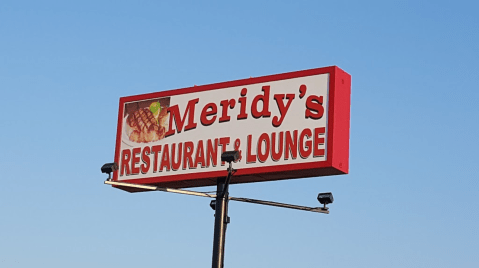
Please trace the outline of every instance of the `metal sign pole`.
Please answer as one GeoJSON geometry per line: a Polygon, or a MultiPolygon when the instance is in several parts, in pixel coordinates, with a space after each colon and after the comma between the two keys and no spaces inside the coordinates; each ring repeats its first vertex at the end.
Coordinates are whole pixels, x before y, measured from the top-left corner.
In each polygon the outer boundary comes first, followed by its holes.
{"type": "Polygon", "coordinates": [[[224,268],[225,240],[227,225],[230,221],[228,214],[228,201],[231,200],[273,206],[322,213],[328,214],[329,210],[325,205],[333,202],[333,198],[331,193],[319,193],[318,200],[325,207],[310,207],[300,206],[276,202],[245,198],[241,198],[229,197],[229,186],[232,175],[237,171],[232,168],[232,162],[239,158],[239,151],[227,151],[222,154],[222,161],[227,161],[229,164],[227,178],[217,178],[217,187],[216,196],[208,193],[161,187],[150,185],[146,185],[111,181],[110,173],[115,170],[118,170],[116,163],[107,163],[102,168],[102,173],[109,173],[109,177],[105,184],[109,184],[114,186],[128,188],[133,188],[145,190],[160,191],[199,196],[206,197],[215,198],[215,203],[211,202],[210,206],[215,209],[215,220],[212,263],[212,268],[224,268]]]}
{"type": "Polygon", "coordinates": [[[217,181],[217,190],[215,206],[215,223],[214,234],[213,249],[212,264],[212,268],[224,268],[224,262],[225,240],[227,224],[229,223],[228,211],[229,191],[229,185],[233,171],[232,164],[233,163],[229,162],[228,174],[227,178],[219,178],[217,181]]]}
{"type": "Polygon", "coordinates": [[[223,268],[224,264],[225,238],[228,221],[228,186],[225,179],[218,179],[217,184],[217,193],[215,207],[215,221],[214,234],[213,249],[212,264],[212,268],[223,268]]]}

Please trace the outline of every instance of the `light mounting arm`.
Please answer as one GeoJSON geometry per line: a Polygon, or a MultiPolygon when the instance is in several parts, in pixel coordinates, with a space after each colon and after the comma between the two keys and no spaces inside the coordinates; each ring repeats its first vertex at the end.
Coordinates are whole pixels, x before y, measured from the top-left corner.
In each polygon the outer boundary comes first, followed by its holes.
{"type": "MultiPolygon", "coordinates": [[[[217,194],[212,194],[194,191],[180,189],[160,187],[149,185],[120,182],[110,181],[108,180],[103,183],[114,186],[128,187],[146,190],[167,192],[181,194],[212,198],[216,198],[217,194]]],[[[329,214],[329,209],[322,207],[308,207],[269,201],[255,199],[245,198],[232,197],[228,197],[229,200],[241,202],[251,203],[271,206],[280,207],[299,210],[307,211],[319,213],[329,214]]]]}

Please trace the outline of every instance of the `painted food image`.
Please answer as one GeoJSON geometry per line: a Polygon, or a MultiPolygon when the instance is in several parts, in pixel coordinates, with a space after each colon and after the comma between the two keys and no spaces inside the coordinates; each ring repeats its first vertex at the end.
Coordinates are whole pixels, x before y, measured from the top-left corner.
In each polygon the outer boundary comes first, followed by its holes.
{"type": "Polygon", "coordinates": [[[164,102],[154,101],[150,101],[147,103],[140,103],[142,104],[135,103],[135,106],[130,105],[126,110],[127,113],[125,119],[125,131],[130,141],[138,143],[147,143],[157,141],[163,139],[165,136],[168,120],[167,107],[164,102]]]}

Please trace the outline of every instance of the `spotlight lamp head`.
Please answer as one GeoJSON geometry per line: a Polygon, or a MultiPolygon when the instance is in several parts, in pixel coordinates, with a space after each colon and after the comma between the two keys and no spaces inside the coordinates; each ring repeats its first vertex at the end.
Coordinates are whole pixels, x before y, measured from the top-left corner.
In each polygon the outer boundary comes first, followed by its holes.
{"type": "Polygon", "coordinates": [[[239,151],[226,151],[221,154],[221,161],[224,161],[229,163],[234,162],[238,160],[240,155],[239,156],[239,151]]]}
{"type": "Polygon", "coordinates": [[[210,207],[214,210],[216,210],[216,200],[211,200],[210,205],[210,207]]]}
{"type": "Polygon", "coordinates": [[[326,192],[328,193],[319,193],[317,198],[320,203],[324,205],[325,208],[327,204],[333,203],[334,199],[332,193],[330,192],[326,192]]]}
{"type": "Polygon", "coordinates": [[[115,162],[111,163],[108,163],[104,164],[101,168],[101,172],[104,173],[109,174],[108,180],[109,179],[111,179],[111,172],[115,171],[119,169],[118,164],[115,162]]]}

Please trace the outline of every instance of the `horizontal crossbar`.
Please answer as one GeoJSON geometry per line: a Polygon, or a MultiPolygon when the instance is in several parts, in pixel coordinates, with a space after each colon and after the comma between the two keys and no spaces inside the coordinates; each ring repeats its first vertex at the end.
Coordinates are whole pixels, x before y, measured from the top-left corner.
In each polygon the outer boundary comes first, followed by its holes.
{"type": "MultiPolygon", "coordinates": [[[[149,185],[137,184],[132,183],[116,182],[107,180],[103,183],[110,185],[117,186],[129,187],[147,190],[156,191],[160,191],[174,193],[189,195],[204,197],[212,198],[216,198],[216,194],[212,194],[194,191],[170,188],[161,187],[149,185]]],[[[271,206],[280,207],[299,210],[307,211],[319,213],[329,214],[329,209],[322,207],[308,207],[269,201],[246,198],[229,197],[229,200],[241,202],[251,203],[271,206]]]]}

